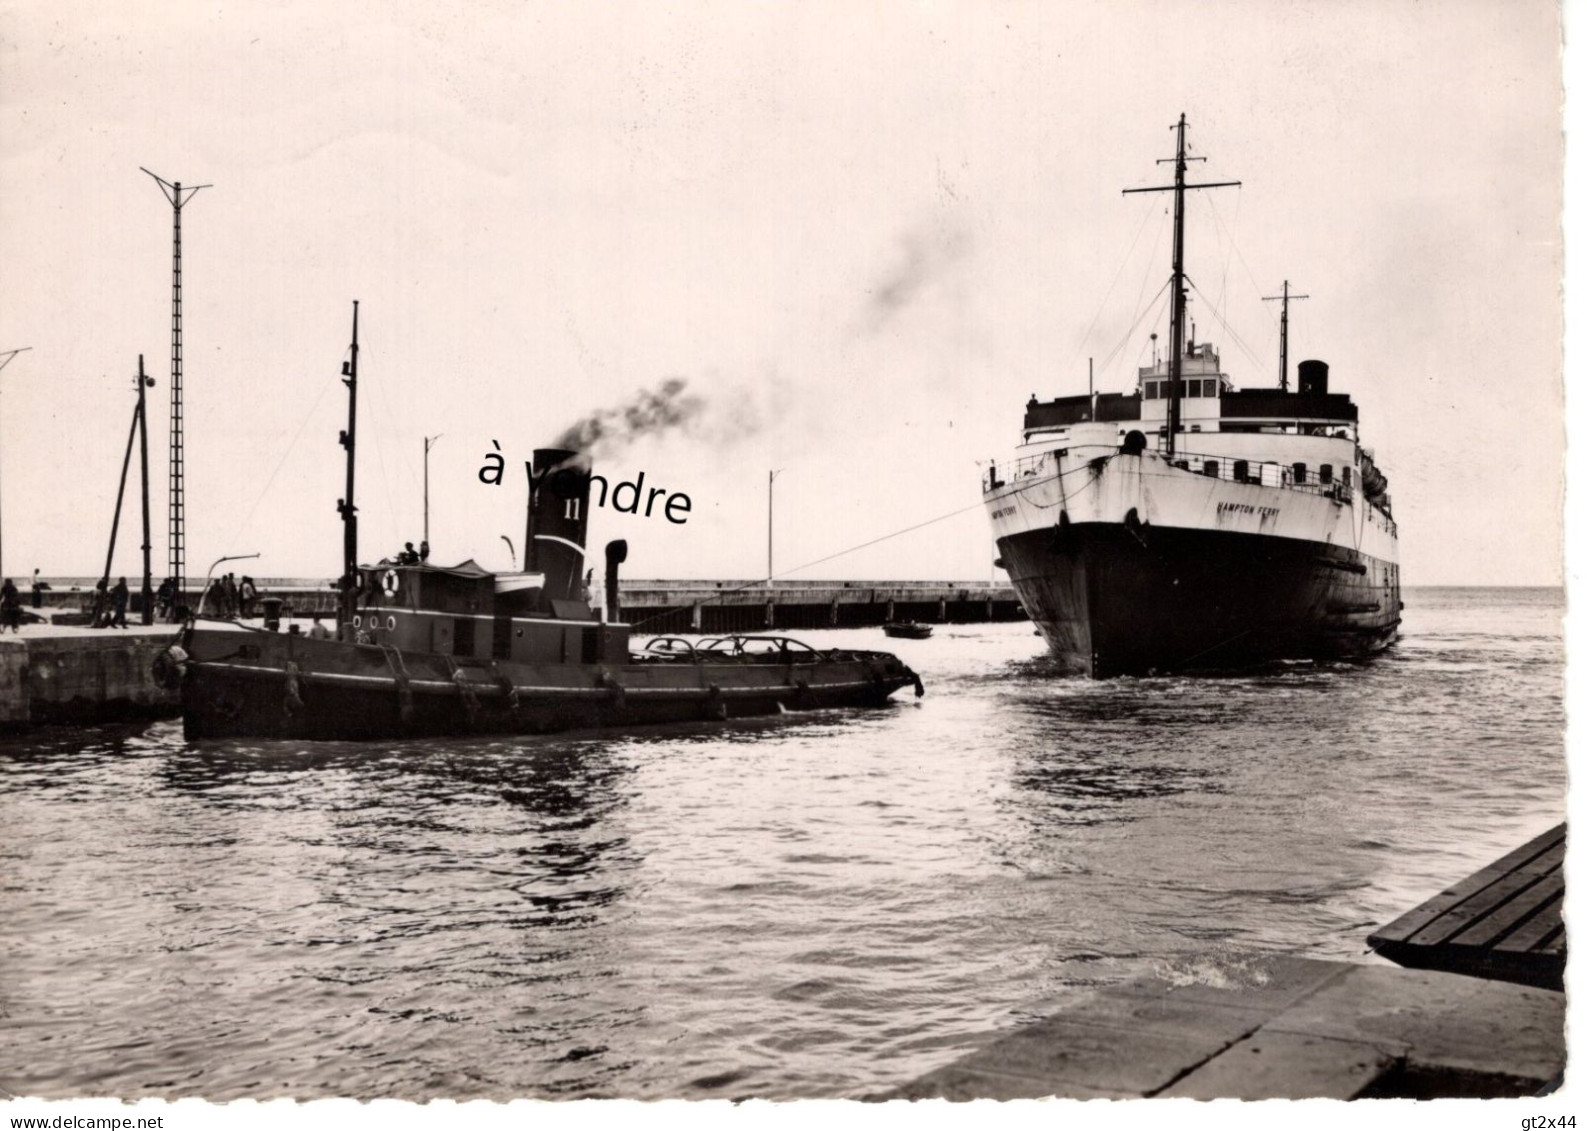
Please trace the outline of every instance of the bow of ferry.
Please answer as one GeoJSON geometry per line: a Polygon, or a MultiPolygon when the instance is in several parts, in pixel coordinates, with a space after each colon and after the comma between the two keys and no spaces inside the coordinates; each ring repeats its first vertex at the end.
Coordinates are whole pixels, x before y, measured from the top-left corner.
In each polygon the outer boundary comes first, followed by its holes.
{"type": "Polygon", "coordinates": [[[1140,394],[1072,397],[1026,405],[1025,442],[1011,467],[990,469],[982,484],[1001,564],[1064,671],[1095,676],[1238,667],[1280,658],[1360,658],[1390,645],[1400,620],[1397,531],[1387,505],[1386,482],[1356,438],[1356,408],[1347,396],[1327,393],[1327,366],[1303,362],[1301,391],[1235,390],[1220,372],[1215,350],[1192,346],[1182,404],[1187,430],[1173,456],[1147,444],[1165,420],[1166,365],[1143,369],[1140,394]]]}

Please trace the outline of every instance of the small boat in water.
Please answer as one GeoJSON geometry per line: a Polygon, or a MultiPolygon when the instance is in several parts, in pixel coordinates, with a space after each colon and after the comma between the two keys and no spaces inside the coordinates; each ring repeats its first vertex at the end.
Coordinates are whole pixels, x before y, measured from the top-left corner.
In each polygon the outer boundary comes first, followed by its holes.
{"type": "Polygon", "coordinates": [[[412,561],[357,565],[356,508],[352,506],[357,347],[356,304],[351,360],[343,369],[349,389],[348,492],[340,508],[345,525],[342,606],[335,639],[203,619],[193,619],[154,665],[157,680],[180,690],[186,737],[272,737],[312,739],[377,739],[483,733],[531,733],[776,714],[788,709],[882,705],[902,686],[925,691],[917,674],[890,653],[839,648],[821,651],[782,636],[730,636],[693,642],[675,636],[653,639],[639,652],[630,652],[630,626],[619,622],[618,566],[626,559],[626,541],[606,545],[605,617],[590,606],[583,585],[590,474],[574,451],[545,448],[534,452],[524,572],[496,574],[468,561],[448,568],[412,561]]]}
{"type": "Polygon", "coordinates": [[[884,625],[883,630],[887,637],[907,639],[926,639],[931,637],[933,630],[932,626],[920,624],[909,621],[891,622],[884,625]]]}

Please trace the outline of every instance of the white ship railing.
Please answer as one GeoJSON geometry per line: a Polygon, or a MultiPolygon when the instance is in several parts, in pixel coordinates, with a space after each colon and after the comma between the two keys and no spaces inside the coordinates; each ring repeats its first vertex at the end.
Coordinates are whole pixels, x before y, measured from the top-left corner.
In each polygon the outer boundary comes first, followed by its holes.
{"type": "MultiPolygon", "coordinates": [[[[1358,486],[1344,481],[1345,468],[1330,465],[1306,466],[1303,473],[1292,465],[1181,451],[1172,462],[1180,470],[1228,481],[1274,487],[1322,496],[1344,503],[1352,502],[1358,486]],[[1321,475],[1321,466],[1330,468],[1326,482],[1321,475]]],[[[1056,474],[1058,469],[1057,452],[1048,452],[1020,458],[1006,464],[989,466],[982,478],[983,493],[999,486],[1014,485],[1056,474]]]]}

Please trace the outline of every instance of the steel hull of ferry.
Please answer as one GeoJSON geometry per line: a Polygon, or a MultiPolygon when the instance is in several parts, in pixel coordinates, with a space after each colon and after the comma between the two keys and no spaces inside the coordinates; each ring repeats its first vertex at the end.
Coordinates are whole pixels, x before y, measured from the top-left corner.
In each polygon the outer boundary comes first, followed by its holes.
{"type": "Polygon", "coordinates": [[[180,642],[185,655],[180,683],[185,735],[191,739],[238,737],[365,740],[465,734],[533,734],[578,729],[743,718],[800,709],[883,705],[892,693],[920,680],[892,655],[877,652],[797,653],[797,661],[760,657],[724,658],[718,662],[663,658],[619,664],[477,662],[460,664],[448,655],[415,653],[394,657],[390,649],[239,628],[189,628],[180,642]]]}
{"type": "Polygon", "coordinates": [[[1348,491],[1307,491],[1234,482],[1181,469],[1158,453],[1050,456],[1039,471],[988,491],[998,550],[1013,586],[1064,672],[1099,677],[1242,668],[1276,660],[1365,658],[1388,647],[1396,637],[1401,608],[1393,529],[1388,520],[1359,508],[1348,491]]]}
{"type": "Polygon", "coordinates": [[[1385,566],[1349,549],[1255,535],[1100,523],[1030,531],[998,540],[998,545],[1018,594],[1064,672],[1099,677],[1242,668],[1282,659],[1348,659],[1368,657],[1393,643],[1398,622],[1398,600],[1385,601],[1385,566]]]}

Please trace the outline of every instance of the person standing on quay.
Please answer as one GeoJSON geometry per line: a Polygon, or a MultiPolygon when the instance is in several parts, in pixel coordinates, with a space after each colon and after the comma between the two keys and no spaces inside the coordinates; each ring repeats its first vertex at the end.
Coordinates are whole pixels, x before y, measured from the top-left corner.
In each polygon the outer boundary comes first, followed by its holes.
{"type": "Polygon", "coordinates": [[[116,585],[111,592],[111,598],[113,609],[113,614],[109,627],[114,628],[119,627],[124,629],[128,628],[126,617],[129,595],[125,577],[119,577],[116,585]]]}
{"type": "Polygon", "coordinates": [[[40,570],[36,568],[33,572],[32,585],[32,604],[34,608],[42,608],[42,594],[48,586],[40,579],[40,570]]]}
{"type": "Polygon", "coordinates": [[[174,579],[168,577],[162,581],[155,595],[157,618],[163,622],[169,613],[175,591],[174,579]]]}
{"type": "Polygon", "coordinates": [[[0,589],[0,632],[9,627],[15,633],[19,634],[21,619],[21,598],[19,592],[10,578],[6,578],[0,589]]]}

